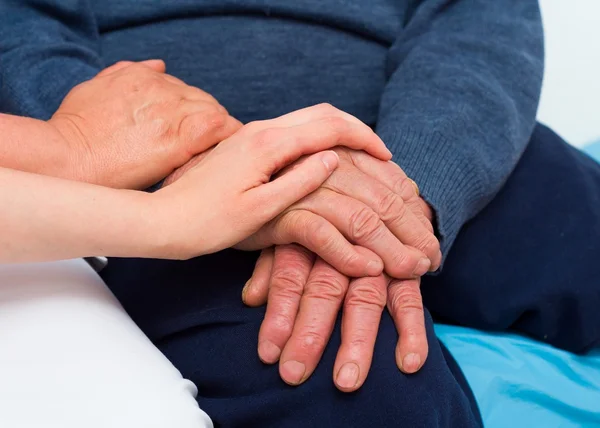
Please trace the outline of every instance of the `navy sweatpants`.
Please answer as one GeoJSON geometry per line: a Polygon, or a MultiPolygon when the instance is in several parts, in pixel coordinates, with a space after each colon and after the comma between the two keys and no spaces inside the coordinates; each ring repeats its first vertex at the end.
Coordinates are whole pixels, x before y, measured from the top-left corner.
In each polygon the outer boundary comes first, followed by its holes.
{"type": "MultiPolygon", "coordinates": [[[[196,383],[199,389],[198,403],[220,427],[428,427],[472,427],[481,425],[480,417],[469,387],[452,357],[433,335],[431,316],[426,317],[430,350],[427,362],[418,374],[406,376],[397,369],[393,357],[398,333],[386,312],[380,327],[372,368],[364,387],[354,394],[342,394],[333,386],[332,369],[340,335],[338,323],[320,364],[311,378],[300,387],[288,387],[279,378],[277,366],[264,366],[256,356],[257,334],[265,310],[246,308],[240,302],[241,288],[251,274],[256,254],[230,250],[184,262],[128,259],[112,259],[103,273],[104,278],[137,323],[184,375],[196,383]]],[[[600,242],[600,166],[567,145],[547,128],[538,125],[525,154],[503,190],[487,208],[462,231],[447,260],[442,275],[424,280],[423,289],[426,304],[435,316],[446,321],[488,329],[514,329],[570,350],[582,351],[596,344],[600,336],[600,242]]]]}

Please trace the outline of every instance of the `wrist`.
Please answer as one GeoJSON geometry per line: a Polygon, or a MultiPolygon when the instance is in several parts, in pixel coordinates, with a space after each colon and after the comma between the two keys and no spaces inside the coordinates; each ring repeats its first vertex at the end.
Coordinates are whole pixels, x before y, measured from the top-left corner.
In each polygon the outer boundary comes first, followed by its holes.
{"type": "Polygon", "coordinates": [[[62,178],[102,185],[102,181],[98,175],[92,159],[92,152],[91,147],[80,128],[74,120],[66,115],[55,115],[46,122],[49,132],[53,133],[61,143],[60,145],[62,153],[61,158],[64,159],[64,168],[62,172],[62,178]]]}
{"type": "Polygon", "coordinates": [[[186,208],[178,203],[176,198],[172,197],[173,185],[151,193],[139,192],[139,197],[136,201],[137,206],[140,240],[143,244],[140,249],[144,252],[140,257],[176,260],[182,260],[192,257],[192,253],[186,244],[190,241],[189,234],[198,232],[190,230],[191,225],[181,216],[186,212],[186,208]]]}
{"type": "Polygon", "coordinates": [[[165,207],[155,193],[148,193],[134,190],[116,189],[107,189],[119,196],[113,196],[112,208],[110,214],[103,216],[107,219],[111,219],[110,224],[111,230],[104,235],[106,242],[106,256],[123,257],[173,259],[173,249],[176,245],[176,238],[168,224],[165,207]]]}

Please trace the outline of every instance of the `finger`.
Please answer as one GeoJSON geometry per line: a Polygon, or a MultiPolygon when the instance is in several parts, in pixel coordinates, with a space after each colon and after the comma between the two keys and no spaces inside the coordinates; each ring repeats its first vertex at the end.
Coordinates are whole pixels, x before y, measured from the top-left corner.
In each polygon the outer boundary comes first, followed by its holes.
{"type": "Polygon", "coordinates": [[[306,110],[300,110],[278,118],[262,122],[267,131],[279,134],[268,140],[277,143],[274,148],[276,151],[281,149],[280,145],[286,146],[293,159],[288,162],[284,162],[281,166],[285,166],[302,155],[313,153],[317,151],[329,149],[338,145],[345,146],[358,150],[364,150],[376,157],[385,160],[391,159],[391,153],[380,138],[374,133],[372,129],[355,118],[349,119],[345,116],[340,115],[340,111],[331,107],[332,112],[320,112],[312,117],[306,114],[306,110]],[[298,148],[293,144],[289,144],[290,140],[297,142],[298,148]]]}
{"type": "Polygon", "coordinates": [[[259,358],[264,362],[270,364],[277,362],[285,345],[292,333],[304,287],[313,265],[314,255],[310,252],[297,245],[284,245],[275,248],[266,313],[259,332],[258,347],[259,358]]]}
{"type": "MultiPolygon", "coordinates": [[[[425,227],[429,232],[434,233],[432,222],[432,214],[431,210],[415,188],[415,183],[407,177],[405,173],[398,165],[391,161],[385,162],[370,156],[366,153],[358,151],[351,151],[350,155],[355,166],[364,173],[377,180],[403,199],[410,210],[425,227]]],[[[442,255],[439,248],[435,255],[430,258],[432,263],[431,270],[436,270],[441,263],[442,255]]]]}
{"type": "Polygon", "coordinates": [[[425,274],[430,267],[430,263],[425,254],[410,247],[405,246],[388,228],[374,211],[358,200],[345,195],[340,194],[328,189],[320,189],[298,203],[295,207],[308,210],[326,219],[351,242],[371,250],[382,259],[386,272],[394,277],[401,278],[417,277],[425,274]]]}
{"type": "Polygon", "coordinates": [[[359,389],[366,379],[370,368],[382,313],[386,303],[386,295],[387,279],[381,275],[377,277],[355,279],[351,281],[344,303],[342,323],[342,334],[341,345],[337,355],[334,367],[334,381],[339,390],[347,392],[359,389]]]}
{"type": "Polygon", "coordinates": [[[335,152],[331,151],[326,151],[311,156],[297,168],[285,175],[277,178],[270,182],[251,189],[245,193],[245,197],[262,208],[265,223],[271,220],[293,204],[314,191],[322,185],[338,166],[339,158],[335,152]]]}
{"type": "Polygon", "coordinates": [[[252,276],[245,285],[242,291],[242,300],[247,306],[256,307],[266,304],[267,300],[273,263],[274,261],[274,249],[272,248],[263,249],[256,263],[252,276]]]}
{"type": "Polygon", "coordinates": [[[318,255],[340,272],[351,277],[378,276],[383,270],[383,263],[377,255],[370,251],[361,247],[350,244],[337,228],[322,217],[306,210],[293,210],[288,212],[244,242],[240,249],[249,250],[263,248],[273,245],[280,245],[292,243],[296,243],[308,249],[318,255]]]}
{"type": "MultiPolygon", "coordinates": [[[[380,219],[394,236],[405,245],[417,249],[427,257],[428,261],[422,261],[421,268],[428,264],[426,270],[417,276],[424,274],[438,258],[440,248],[439,242],[433,233],[426,228],[423,224],[407,206],[404,199],[384,185],[377,179],[372,178],[356,168],[348,168],[345,174],[337,174],[329,179],[326,186],[351,197],[361,202],[370,208],[375,216],[380,219]]],[[[372,232],[367,229],[361,231],[359,227],[375,226],[376,218],[371,218],[371,223],[354,223],[357,232],[372,232]]],[[[386,263],[386,271],[392,276],[399,278],[406,278],[411,277],[399,272],[387,271],[390,266],[386,263]]],[[[371,247],[362,242],[356,242],[371,249],[371,247]]],[[[368,216],[356,220],[369,220],[368,216]]],[[[376,254],[383,254],[375,250],[376,254]]]]}
{"type": "Polygon", "coordinates": [[[347,290],[349,279],[345,275],[341,274],[321,259],[317,259],[306,284],[292,334],[282,352],[279,370],[282,378],[288,384],[297,385],[303,382],[312,374],[320,359],[333,330],[336,318],[347,290]]]}
{"type": "Polygon", "coordinates": [[[420,278],[411,280],[392,280],[388,289],[388,308],[398,330],[399,340],[396,349],[396,361],[399,368],[406,373],[414,373],[422,367],[428,355],[428,346],[425,326],[424,311],[420,289],[420,278]]]}
{"type": "MultiPolygon", "coordinates": [[[[415,182],[408,178],[406,174],[401,167],[392,161],[384,162],[360,151],[350,151],[349,153],[355,166],[364,173],[380,182],[393,192],[400,196],[417,216],[423,212],[423,206],[420,202],[425,202],[420,198],[418,188],[415,182]]],[[[432,230],[431,225],[431,219],[427,219],[421,215],[419,218],[425,220],[426,226],[432,230]]]]}

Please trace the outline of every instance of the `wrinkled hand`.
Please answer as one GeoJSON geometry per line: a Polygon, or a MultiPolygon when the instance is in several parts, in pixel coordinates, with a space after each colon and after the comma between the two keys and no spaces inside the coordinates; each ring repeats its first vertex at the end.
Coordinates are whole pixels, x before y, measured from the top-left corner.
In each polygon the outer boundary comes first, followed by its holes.
{"type": "Polygon", "coordinates": [[[314,106],[275,119],[249,123],[233,135],[220,143],[173,183],[152,194],[157,218],[158,223],[156,241],[166,243],[159,257],[166,258],[187,258],[218,251],[232,246],[249,236],[292,204],[312,192],[322,184],[338,164],[339,158],[335,152],[323,151],[341,145],[358,150],[364,150],[382,159],[388,159],[392,156],[383,143],[371,129],[351,117],[341,117],[333,107],[314,106]],[[301,165],[273,179],[275,173],[300,158],[310,154],[301,165]]]}
{"type": "MultiPolygon", "coordinates": [[[[428,355],[419,277],[401,280],[384,276],[350,279],[308,251],[296,244],[263,251],[257,263],[252,279],[244,290],[243,300],[253,307],[267,302],[267,311],[259,335],[259,356],[266,363],[280,362],[280,374],[287,383],[298,384],[307,379],[314,370],[330,337],[339,309],[343,306],[342,342],[334,368],[334,379],[338,388],[344,391],[354,391],[362,385],[368,374],[382,310],[387,305],[397,327],[400,336],[396,351],[397,364],[405,373],[413,373],[421,367],[428,355]]],[[[372,162],[363,154],[356,163],[401,198],[403,206],[400,211],[411,211],[428,232],[433,231],[431,209],[419,196],[413,184],[395,164],[372,162]]],[[[413,240],[414,245],[423,248],[424,237],[413,240]]],[[[442,257],[438,254],[431,268],[438,267],[442,257]]],[[[341,173],[343,169],[341,164],[336,173],[341,173]]],[[[333,174],[326,184],[334,179],[333,174]]],[[[436,252],[440,249],[434,245],[436,252]]]]}
{"type": "MultiPolygon", "coordinates": [[[[382,258],[386,274],[396,278],[417,278],[429,271],[438,269],[441,259],[441,252],[431,224],[424,216],[420,201],[416,194],[414,184],[397,165],[377,159],[363,152],[337,147],[341,165],[318,190],[292,206],[248,239],[238,244],[236,248],[247,250],[261,249],[274,245],[297,243],[312,251],[339,271],[351,277],[376,276],[382,272],[376,257],[382,258]],[[366,267],[356,261],[370,255],[372,264],[366,267]]],[[[287,169],[291,172],[297,164],[287,169]]]]}
{"type": "Polygon", "coordinates": [[[72,164],[78,167],[74,179],[112,187],[138,189],[145,188],[161,179],[188,161],[193,156],[213,146],[236,132],[241,126],[212,96],[165,73],[165,64],[157,59],[137,63],[129,62],[120,62],[100,72],[96,77],[73,88],[48,123],[55,127],[67,143],[73,159],[72,164]]]}

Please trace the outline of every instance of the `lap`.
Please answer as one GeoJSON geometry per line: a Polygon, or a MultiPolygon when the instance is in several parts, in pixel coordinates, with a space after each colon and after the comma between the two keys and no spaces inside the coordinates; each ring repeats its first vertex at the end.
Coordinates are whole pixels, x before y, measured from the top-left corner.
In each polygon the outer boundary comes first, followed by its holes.
{"type": "Polygon", "coordinates": [[[242,305],[240,295],[242,286],[251,273],[255,255],[229,251],[215,255],[185,262],[129,260],[112,260],[105,275],[115,290],[121,290],[123,298],[128,301],[135,318],[152,337],[156,344],[186,377],[199,387],[198,402],[218,426],[269,426],[284,427],[325,426],[394,426],[399,423],[417,427],[479,426],[478,414],[468,386],[451,356],[444,351],[434,335],[431,318],[427,317],[428,334],[431,347],[427,362],[419,374],[406,376],[398,370],[393,356],[398,334],[387,311],[380,326],[373,363],[367,382],[356,394],[340,393],[333,384],[333,363],[340,340],[339,321],[316,372],[306,383],[298,387],[287,386],[279,377],[277,366],[265,366],[257,357],[258,330],[264,315],[264,309],[247,308],[242,305]],[[143,285],[151,297],[144,309],[124,289],[143,285]],[[126,280],[124,272],[131,272],[126,280]]]}
{"type": "MultiPolygon", "coordinates": [[[[388,316],[384,316],[378,337],[372,371],[364,388],[355,394],[343,394],[334,389],[332,378],[333,361],[339,340],[339,322],[321,364],[311,379],[301,387],[288,387],[279,380],[277,368],[261,365],[256,354],[258,328],[263,314],[261,310],[245,308],[240,303],[240,288],[251,275],[254,258],[241,252],[227,251],[185,262],[126,260],[112,260],[104,276],[136,321],[183,373],[200,387],[199,403],[224,427],[251,423],[281,426],[311,425],[314,420],[324,421],[322,425],[385,426],[408,420],[408,426],[466,426],[476,423],[468,401],[469,390],[454,362],[433,336],[431,320],[427,319],[431,352],[427,363],[417,375],[405,376],[397,370],[393,358],[397,332],[388,316]]],[[[583,351],[598,341],[600,292],[596,278],[600,273],[598,264],[600,225],[600,174],[598,165],[568,145],[546,128],[538,127],[524,156],[501,192],[460,234],[441,275],[425,280],[423,289],[426,304],[435,315],[460,324],[487,329],[512,328],[570,350],[583,351]]]]}
{"type": "Polygon", "coordinates": [[[38,426],[68,428],[91,427],[172,427],[195,428],[213,426],[195,402],[195,386],[182,378],[180,374],[140,331],[97,275],[82,259],[51,263],[12,265],[0,265],[0,380],[0,426],[19,428],[38,426]]]}

